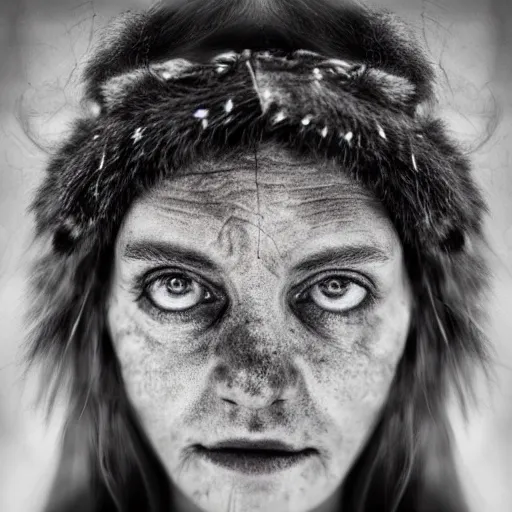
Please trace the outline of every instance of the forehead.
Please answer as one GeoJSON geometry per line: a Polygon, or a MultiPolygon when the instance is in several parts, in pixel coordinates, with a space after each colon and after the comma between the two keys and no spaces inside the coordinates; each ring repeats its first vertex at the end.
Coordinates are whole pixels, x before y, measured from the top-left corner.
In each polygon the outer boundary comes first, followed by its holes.
{"type": "Polygon", "coordinates": [[[250,252],[257,241],[259,251],[264,249],[275,258],[286,260],[292,258],[295,253],[326,246],[360,242],[377,246],[392,254],[399,245],[398,237],[381,203],[366,189],[333,164],[293,155],[275,146],[265,145],[256,154],[242,153],[229,157],[201,161],[159,184],[137,200],[127,214],[121,235],[121,243],[129,243],[134,240],[164,240],[195,249],[206,250],[213,256],[226,257],[226,247],[236,245],[238,252],[250,252]]]}

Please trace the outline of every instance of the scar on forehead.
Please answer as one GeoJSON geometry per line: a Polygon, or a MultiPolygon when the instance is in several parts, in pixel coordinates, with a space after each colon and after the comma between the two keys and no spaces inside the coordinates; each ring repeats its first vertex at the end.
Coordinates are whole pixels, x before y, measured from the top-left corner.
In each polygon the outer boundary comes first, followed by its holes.
{"type": "Polygon", "coordinates": [[[267,250],[263,251],[256,249],[255,258],[259,259],[272,274],[277,275],[276,268],[283,256],[279,247],[274,237],[263,228],[261,224],[231,214],[223,223],[218,232],[216,239],[210,245],[215,244],[223,253],[227,259],[237,256],[243,252],[243,248],[251,245],[250,240],[250,235],[247,231],[246,226],[253,226],[259,230],[259,238],[263,237],[263,243],[266,247],[268,242],[274,250],[269,251],[267,250]]]}
{"type": "Polygon", "coordinates": [[[278,168],[284,165],[291,167],[304,167],[310,165],[315,165],[323,167],[333,167],[330,161],[316,158],[312,155],[298,154],[274,141],[266,141],[261,143],[256,147],[251,148],[247,147],[240,147],[232,148],[213,154],[207,155],[194,161],[194,162],[184,166],[177,170],[175,176],[199,175],[217,173],[227,173],[239,170],[241,168],[250,169],[254,169],[257,163],[259,167],[274,168],[278,168]]]}

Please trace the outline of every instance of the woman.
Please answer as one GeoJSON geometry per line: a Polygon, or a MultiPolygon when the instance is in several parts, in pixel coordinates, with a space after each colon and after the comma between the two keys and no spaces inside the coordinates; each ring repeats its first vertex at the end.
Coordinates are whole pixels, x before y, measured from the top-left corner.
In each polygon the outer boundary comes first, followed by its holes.
{"type": "Polygon", "coordinates": [[[283,2],[189,2],[173,7],[160,6],[140,14],[128,14],[111,25],[86,70],[86,97],[91,107],[52,160],[33,205],[38,235],[46,250],[34,267],[35,325],[31,339],[31,359],[46,358],[53,396],[63,387],[71,392],[69,437],[78,424],[87,433],[91,459],[90,510],[390,511],[465,510],[449,452],[449,432],[443,404],[450,385],[455,385],[463,398],[471,364],[484,361],[485,351],[477,325],[485,279],[481,223],[485,205],[470,176],[469,164],[433,114],[433,71],[411,34],[392,16],[364,8],[321,1],[283,2]],[[428,476],[431,460],[443,455],[441,494],[428,476]]]}

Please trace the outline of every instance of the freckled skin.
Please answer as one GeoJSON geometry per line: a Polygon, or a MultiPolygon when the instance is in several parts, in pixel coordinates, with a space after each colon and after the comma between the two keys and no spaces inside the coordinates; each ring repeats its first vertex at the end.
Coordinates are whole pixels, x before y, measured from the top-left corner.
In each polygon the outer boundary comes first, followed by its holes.
{"type": "Polygon", "coordinates": [[[336,499],[349,470],[368,439],[385,402],[399,360],[402,355],[410,321],[411,298],[399,239],[389,219],[371,195],[343,174],[324,165],[302,162],[269,145],[258,150],[258,179],[256,185],[254,163],[250,156],[226,167],[212,161],[208,172],[194,173],[194,168],[164,183],[136,201],[127,216],[117,239],[113,285],[108,306],[109,326],[129,397],[151,442],[181,497],[175,507],[184,510],[227,511],[335,511],[336,499]],[[163,264],[123,258],[127,244],[147,239],[166,242],[210,256],[219,270],[194,274],[221,287],[230,305],[213,320],[205,313],[157,316],[141,306],[133,289],[139,276],[163,264]],[[229,438],[280,439],[299,449],[315,448],[317,455],[294,467],[265,476],[240,475],[199,459],[191,448],[198,443],[207,446],[229,438]],[[290,303],[290,289],[318,273],[332,270],[365,276],[375,284],[376,299],[368,305],[345,315],[327,313],[311,303],[298,313],[290,303]],[[312,269],[298,276],[292,270],[297,261],[324,248],[341,247],[347,244],[372,244],[382,249],[388,257],[385,261],[357,263],[346,267],[312,269]]]}

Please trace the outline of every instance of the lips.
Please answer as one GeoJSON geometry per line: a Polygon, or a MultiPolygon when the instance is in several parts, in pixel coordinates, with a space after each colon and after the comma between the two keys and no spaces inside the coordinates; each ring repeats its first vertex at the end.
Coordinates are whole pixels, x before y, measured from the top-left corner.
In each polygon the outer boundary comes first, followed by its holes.
{"type": "Polygon", "coordinates": [[[283,442],[272,440],[254,441],[236,439],[223,441],[208,447],[199,445],[196,452],[204,459],[218,466],[245,474],[266,474],[286,469],[304,462],[314,454],[315,450],[310,448],[298,450],[283,442]]]}

